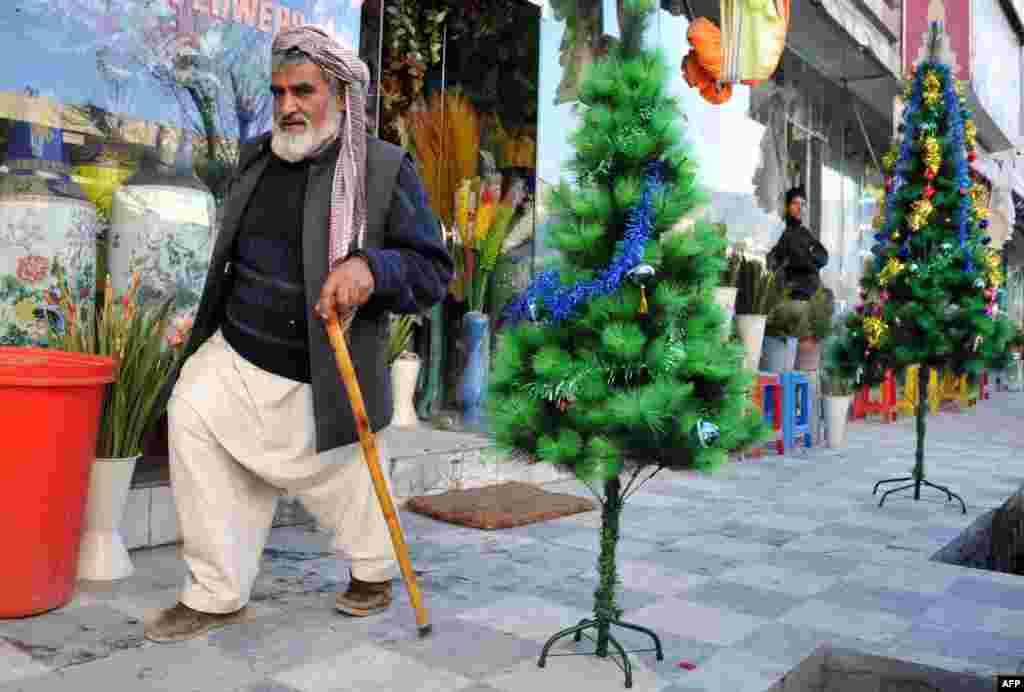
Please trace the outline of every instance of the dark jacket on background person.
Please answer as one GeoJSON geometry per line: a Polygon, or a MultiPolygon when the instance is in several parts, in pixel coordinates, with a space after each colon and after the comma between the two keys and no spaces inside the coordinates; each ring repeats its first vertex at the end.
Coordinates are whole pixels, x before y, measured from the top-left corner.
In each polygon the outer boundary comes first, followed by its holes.
{"type": "MultiPolygon", "coordinates": [[[[424,311],[444,298],[455,267],[442,241],[438,219],[429,208],[426,194],[411,158],[397,147],[368,136],[366,165],[367,225],[363,246],[351,252],[366,259],[376,284],[367,304],[360,308],[348,332],[348,344],[372,429],[375,433],[390,423],[393,411],[387,349],[389,334],[389,313],[408,314],[424,311]]],[[[301,324],[310,366],[294,379],[308,380],[313,390],[317,453],[359,441],[355,420],[323,322],[313,312],[329,272],[329,213],[337,150],[334,146],[332,155],[316,157],[309,165],[302,211],[297,270],[304,292],[305,315],[297,315],[295,322],[301,324]]],[[[272,157],[269,133],[243,145],[238,169],[227,190],[222,227],[218,233],[202,297],[182,361],[190,356],[226,322],[226,305],[233,296],[237,271],[232,262],[238,255],[238,237],[247,208],[272,157]]],[[[158,400],[161,410],[169,399],[179,371],[180,363],[158,400]]]]}
{"type": "Polygon", "coordinates": [[[787,215],[786,220],[786,228],[767,258],[768,267],[781,274],[785,287],[790,290],[792,300],[809,300],[821,286],[819,272],[828,262],[829,256],[826,249],[800,221],[787,215]]]}

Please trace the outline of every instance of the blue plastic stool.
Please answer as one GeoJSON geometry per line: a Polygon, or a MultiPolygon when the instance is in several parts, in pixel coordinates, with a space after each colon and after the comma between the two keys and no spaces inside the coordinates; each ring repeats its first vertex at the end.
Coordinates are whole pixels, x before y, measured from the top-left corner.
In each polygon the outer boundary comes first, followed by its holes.
{"type": "Polygon", "coordinates": [[[804,373],[791,371],[780,373],[781,387],[783,391],[783,409],[782,413],[783,443],[786,449],[795,448],[798,436],[803,436],[806,448],[811,448],[813,444],[811,417],[811,406],[810,383],[808,377],[804,373]]]}
{"type": "MultiPolygon", "coordinates": [[[[763,418],[773,431],[774,437],[774,445],[779,455],[784,455],[785,445],[782,430],[782,417],[783,406],[780,380],[777,373],[758,373],[758,386],[760,390],[760,402],[763,418]]],[[[761,455],[759,449],[755,456],[761,455]]]]}

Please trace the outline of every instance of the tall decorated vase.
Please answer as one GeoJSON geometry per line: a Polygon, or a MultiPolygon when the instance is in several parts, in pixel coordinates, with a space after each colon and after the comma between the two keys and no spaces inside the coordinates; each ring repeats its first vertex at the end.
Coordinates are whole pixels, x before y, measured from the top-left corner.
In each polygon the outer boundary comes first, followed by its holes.
{"type": "Polygon", "coordinates": [[[73,170],[76,179],[89,199],[95,204],[102,220],[110,222],[113,196],[125,180],[132,175],[132,147],[124,142],[107,141],[99,145],[92,160],[76,165],[73,170]]]}
{"type": "Polygon", "coordinates": [[[134,271],[140,274],[139,299],[143,305],[160,303],[173,298],[172,319],[191,319],[198,306],[209,265],[216,208],[214,197],[194,173],[191,166],[191,141],[168,127],[160,127],[156,149],[146,154],[138,170],[112,196],[112,224],[109,249],[109,266],[115,294],[120,295],[129,288],[134,271]]]}
{"type": "Polygon", "coordinates": [[[464,316],[462,324],[462,334],[466,355],[466,360],[459,384],[458,392],[463,424],[470,428],[485,428],[484,413],[484,397],[486,392],[489,366],[490,336],[490,323],[487,315],[479,311],[470,311],[464,316]]]}
{"type": "MultiPolygon", "coordinates": [[[[46,347],[49,341],[48,328],[51,324],[61,332],[66,324],[59,308],[58,267],[65,273],[67,289],[74,294],[71,298],[84,307],[94,304],[96,281],[96,236],[99,225],[96,207],[72,179],[62,130],[18,120],[12,125],[6,158],[0,171],[0,345],[46,347]]],[[[82,319],[88,319],[93,310],[84,309],[82,319]]]]}

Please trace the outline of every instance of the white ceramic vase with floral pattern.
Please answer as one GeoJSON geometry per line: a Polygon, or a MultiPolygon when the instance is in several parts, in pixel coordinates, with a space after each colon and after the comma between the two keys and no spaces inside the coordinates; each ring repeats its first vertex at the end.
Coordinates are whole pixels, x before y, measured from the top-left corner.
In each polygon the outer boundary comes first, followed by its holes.
{"type": "Polygon", "coordinates": [[[140,275],[139,299],[141,304],[151,306],[173,298],[172,318],[177,321],[189,320],[197,309],[209,266],[216,209],[214,198],[191,170],[190,146],[186,143],[178,144],[179,133],[163,126],[159,132],[156,150],[148,154],[137,171],[113,196],[109,264],[115,295],[121,295],[128,289],[135,271],[140,275]]]}
{"type": "MultiPolygon", "coordinates": [[[[72,301],[82,306],[94,304],[96,283],[96,237],[99,226],[97,210],[71,178],[61,130],[22,121],[13,123],[4,169],[0,169],[0,345],[46,347],[49,343],[49,325],[63,331],[66,317],[60,307],[62,271],[72,301]]],[[[82,310],[82,317],[86,319],[91,310],[82,310]]]]}

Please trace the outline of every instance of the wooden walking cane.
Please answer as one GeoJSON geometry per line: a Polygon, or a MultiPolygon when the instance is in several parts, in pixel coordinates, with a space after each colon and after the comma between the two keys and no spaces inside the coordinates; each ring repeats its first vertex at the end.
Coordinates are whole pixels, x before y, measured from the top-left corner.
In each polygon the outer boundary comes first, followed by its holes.
{"type": "MultiPolygon", "coordinates": [[[[328,335],[334,351],[340,375],[348,393],[364,457],[369,469],[380,505],[389,529],[393,545],[415,613],[419,636],[423,637],[430,634],[432,627],[429,623],[409,557],[408,550],[398,521],[394,504],[382,472],[375,436],[371,431],[364,401],[344,335],[344,331],[336,316],[332,314],[327,323],[328,335]]],[[[354,316],[354,311],[345,319],[345,331],[354,316]]]]}

